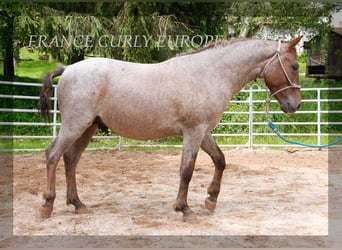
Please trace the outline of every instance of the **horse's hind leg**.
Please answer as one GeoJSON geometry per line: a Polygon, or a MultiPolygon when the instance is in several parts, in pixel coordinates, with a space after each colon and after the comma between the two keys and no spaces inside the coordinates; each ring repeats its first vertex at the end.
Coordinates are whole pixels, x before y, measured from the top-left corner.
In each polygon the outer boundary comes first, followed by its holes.
{"type": "Polygon", "coordinates": [[[56,180],[56,166],[59,160],[61,153],[55,152],[54,150],[56,143],[57,145],[58,138],[58,136],[48,147],[45,151],[46,158],[47,174],[47,188],[43,195],[43,197],[45,200],[45,204],[43,204],[40,210],[40,214],[42,218],[49,218],[52,212],[53,208],[54,201],[56,196],[55,186],[56,180]]]}
{"type": "Polygon", "coordinates": [[[214,139],[210,133],[207,133],[204,138],[202,142],[201,147],[212,159],[215,165],[215,170],[213,179],[210,185],[207,190],[208,192],[209,197],[207,197],[205,201],[205,205],[208,210],[212,211],[215,209],[218,195],[220,191],[220,190],[222,175],[226,165],[224,155],[216,143],[214,139]]]}
{"type": "Polygon", "coordinates": [[[44,193],[43,198],[45,199],[45,203],[40,210],[41,217],[46,218],[50,217],[53,210],[53,206],[56,195],[56,191],[55,187],[56,183],[56,167],[60,158],[68,149],[82,134],[86,128],[82,129],[81,127],[75,130],[71,130],[72,126],[68,126],[62,125],[60,132],[58,136],[55,140],[46,150],[47,181],[47,188],[44,193]]]}
{"type": "Polygon", "coordinates": [[[88,128],[82,135],[82,136],[78,138],[68,150],[68,151],[64,153],[63,157],[65,165],[65,169],[67,188],[67,197],[66,201],[67,205],[72,204],[75,206],[75,212],[78,213],[86,212],[86,207],[80,200],[77,192],[75,172],[77,164],[80,158],[82,153],[85,149],[89,143],[92,137],[95,133],[97,129],[97,124],[94,124],[88,128]]]}

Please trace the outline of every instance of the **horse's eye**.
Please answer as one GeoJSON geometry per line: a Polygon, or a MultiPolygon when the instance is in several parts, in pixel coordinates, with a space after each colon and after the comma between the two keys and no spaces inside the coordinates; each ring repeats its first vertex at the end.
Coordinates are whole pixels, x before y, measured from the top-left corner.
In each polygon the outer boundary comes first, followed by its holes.
{"type": "Polygon", "coordinates": [[[299,65],[297,64],[292,66],[293,71],[297,71],[299,67],[299,65]]]}

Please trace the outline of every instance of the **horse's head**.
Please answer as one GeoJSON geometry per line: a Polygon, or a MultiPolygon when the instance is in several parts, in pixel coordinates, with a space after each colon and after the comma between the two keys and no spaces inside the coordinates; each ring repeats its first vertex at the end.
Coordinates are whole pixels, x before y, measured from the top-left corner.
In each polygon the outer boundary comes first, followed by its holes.
{"type": "Polygon", "coordinates": [[[301,36],[287,43],[283,43],[279,42],[278,50],[272,58],[268,61],[263,70],[262,74],[264,79],[267,86],[270,90],[272,96],[274,96],[278,101],[284,113],[294,113],[300,108],[301,104],[301,95],[299,81],[299,65],[297,61],[297,57],[295,47],[298,44],[302,37],[301,36]]]}

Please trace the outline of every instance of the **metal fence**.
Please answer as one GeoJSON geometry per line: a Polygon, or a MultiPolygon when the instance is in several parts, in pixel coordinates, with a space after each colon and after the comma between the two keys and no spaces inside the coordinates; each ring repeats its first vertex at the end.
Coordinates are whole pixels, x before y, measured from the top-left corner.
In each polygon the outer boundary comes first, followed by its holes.
{"type": "MultiPolygon", "coordinates": [[[[216,139],[221,147],[288,147],[289,145],[281,142],[267,126],[267,122],[265,118],[264,105],[266,96],[265,89],[261,88],[259,84],[249,84],[231,101],[223,115],[221,121],[213,132],[213,135],[216,139]]],[[[280,129],[286,131],[283,135],[300,140],[304,140],[310,137],[315,139],[313,143],[320,145],[336,137],[342,136],[342,133],[330,132],[329,128],[333,126],[335,131],[342,131],[342,104],[342,88],[302,88],[303,98],[303,107],[307,104],[311,103],[310,108],[298,111],[292,116],[302,117],[306,116],[305,120],[296,119],[296,121],[292,121],[279,110],[279,107],[275,100],[272,100],[270,114],[271,118],[275,119],[275,123],[280,129]],[[311,127],[310,132],[305,132],[305,127],[311,127]],[[336,104],[334,109],[329,108],[333,102],[336,104]],[[310,98],[305,98],[305,94],[310,92],[310,98]],[[329,117],[335,117],[332,122],[329,117]]],[[[37,107],[28,109],[18,108],[14,104],[11,108],[3,104],[20,100],[24,100],[38,102],[39,98],[38,95],[25,95],[26,91],[22,90],[22,95],[16,95],[0,93],[0,126],[2,126],[0,137],[3,145],[6,145],[6,140],[46,140],[48,144],[57,136],[60,125],[60,120],[56,96],[57,92],[56,86],[54,86],[54,94],[51,99],[53,103],[52,110],[52,121],[48,123],[42,122],[6,120],[9,114],[27,113],[37,117],[38,111],[37,107]],[[20,127],[50,127],[52,131],[47,134],[41,135],[26,132],[17,134],[16,130],[10,129],[20,127]]],[[[146,147],[158,147],[162,148],[181,147],[181,141],[174,141],[170,144],[168,140],[161,140],[144,142],[140,142],[123,138],[114,134],[93,136],[95,140],[102,139],[106,139],[112,142],[109,148],[146,147]]],[[[0,81],[0,87],[7,87],[8,93],[8,88],[19,86],[22,88],[37,88],[37,94],[42,84],[32,83],[12,82],[0,81]]],[[[9,149],[1,145],[0,151],[36,151],[43,150],[43,148],[15,148],[9,149]]],[[[93,149],[108,148],[103,146],[91,146],[87,149],[93,149]]]]}

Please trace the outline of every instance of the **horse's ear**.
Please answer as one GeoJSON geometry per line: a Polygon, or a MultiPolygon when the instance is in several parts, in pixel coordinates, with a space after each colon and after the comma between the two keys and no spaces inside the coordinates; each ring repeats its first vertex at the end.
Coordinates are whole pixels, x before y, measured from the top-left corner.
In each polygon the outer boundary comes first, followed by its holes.
{"type": "Polygon", "coordinates": [[[295,46],[299,43],[303,36],[300,36],[296,38],[289,42],[289,45],[288,50],[291,51],[295,48],[295,46]]]}

